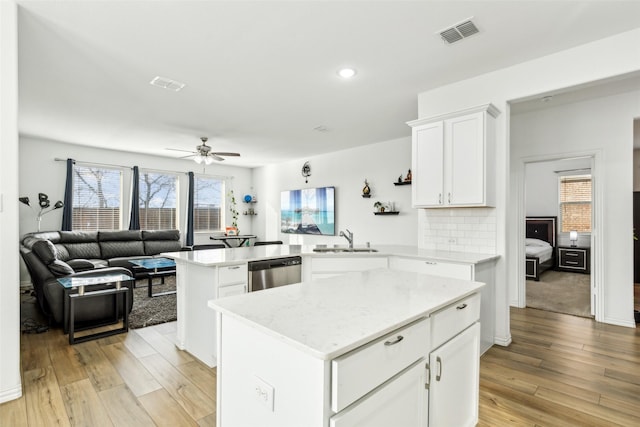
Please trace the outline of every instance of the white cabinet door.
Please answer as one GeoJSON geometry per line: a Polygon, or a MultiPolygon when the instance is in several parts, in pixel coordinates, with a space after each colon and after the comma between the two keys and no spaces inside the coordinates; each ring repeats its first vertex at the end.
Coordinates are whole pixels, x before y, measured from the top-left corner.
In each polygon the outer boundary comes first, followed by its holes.
{"type": "Polygon", "coordinates": [[[474,324],[434,351],[430,354],[429,427],[475,426],[478,420],[479,378],[479,357],[480,327],[479,323],[474,324]]]}
{"type": "Polygon", "coordinates": [[[330,427],[387,427],[391,426],[414,427],[426,427],[428,415],[428,391],[425,387],[426,377],[425,360],[423,359],[406,370],[361,401],[333,416],[330,420],[330,427]]]}
{"type": "Polygon", "coordinates": [[[445,121],[446,149],[445,157],[447,160],[445,170],[447,170],[445,186],[446,190],[446,204],[451,206],[462,205],[479,205],[484,202],[485,172],[484,114],[482,112],[451,119],[445,121]]]}
{"type": "Polygon", "coordinates": [[[412,198],[414,207],[440,206],[443,204],[444,164],[444,131],[443,122],[435,122],[413,129],[412,178],[412,198]]]}

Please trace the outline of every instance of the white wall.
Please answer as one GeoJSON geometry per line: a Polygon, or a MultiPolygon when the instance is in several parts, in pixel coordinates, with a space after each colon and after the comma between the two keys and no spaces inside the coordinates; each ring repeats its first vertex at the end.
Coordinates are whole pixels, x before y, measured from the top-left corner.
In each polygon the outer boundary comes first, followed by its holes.
{"type": "MultiPolygon", "coordinates": [[[[496,338],[503,344],[510,343],[509,320],[509,293],[517,293],[520,269],[518,263],[524,257],[520,242],[520,235],[523,231],[524,206],[519,206],[520,192],[523,187],[523,171],[511,165],[509,128],[510,116],[509,101],[526,98],[560,89],[634,72],[640,71],[640,29],[631,31],[583,45],[551,55],[438,88],[419,94],[419,118],[425,118],[453,112],[492,102],[502,113],[496,118],[496,177],[497,183],[496,202],[496,252],[503,257],[497,262],[496,289],[496,338]]],[[[629,326],[633,325],[633,312],[627,312],[626,304],[620,307],[609,306],[598,320],[621,323],[629,326]]],[[[613,254],[631,253],[631,241],[628,248],[624,245],[606,249],[613,254]]],[[[607,281],[626,280],[626,274],[619,275],[612,272],[607,281]]],[[[419,222],[420,231],[424,232],[424,222],[419,222]]],[[[625,237],[612,235],[610,241],[625,237]]]]}
{"type": "MultiPolygon", "coordinates": [[[[393,184],[400,175],[406,176],[411,164],[411,141],[409,137],[298,160],[254,169],[254,185],[258,200],[256,207],[259,214],[254,219],[254,231],[270,240],[281,240],[286,243],[297,244],[347,244],[346,240],[338,236],[339,230],[348,229],[354,233],[354,243],[361,246],[370,241],[372,246],[382,243],[389,244],[417,245],[417,211],[411,208],[411,189],[409,185],[397,187],[393,184]],[[280,191],[324,186],[336,186],[336,236],[322,236],[296,235],[280,233],[280,191]],[[394,202],[399,215],[378,216],[374,215],[373,203],[377,200],[394,202]],[[312,170],[307,185],[301,174],[301,168],[305,161],[309,161],[312,170]],[[366,178],[371,188],[371,198],[362,198],[362,190],[366,178]]],[[[411,134],[408,126],[406,134],[411,134]]]]}
{"type": "MultiPolygon", "coordinates": [[[[19,196],[27,196],[33,201],[37,201],[37,194],[41,192],[46,193],[52,202],[63,200],[66,175],[66,162],[53,160],[57,158],[72,158],[79,162],[89,162],[101,164],[126,166],[123,170],[123,188],[122,225],[124,229],[128,228],[129,216],[131,177],[131,167],[135,165],[142,169],[152,169],[162,171],[179,172],[179,203],[181,208],[179,214],[179,227],[182,231],[183,239],[186,220],[186,206],[188,183],[186,172],[191,171],[197,174],[203,173],[203,167],[190,161],[82,146],[26,137],[21,137],[19,149],[20,176],[19,181],[19,196]]],[[[244,194],[250,191],[252,183],[252,169],[246,168],[227,166],[215,162],[205,168],[205,174],[218,176],[229,177],[227,191],[233,189],[237,200],[244,194]]],[[[20,203],[20,236],[37,229],[36,212],[20,203]]],[[[45,215],[42,220],[41,230],[59,230],[61,226],[62,208],[45,215]]],[[[238,227],[242,233],[253,233],[251,218],[241,214],[238,219],[238,227]]],[[[194,244],[215,243],[209,240],[210,233],[195,233],[194,244]]],[[[22,282],[29,281],[28,275],[23,265],[21,269],[22,282]]],[[[225,225],[231,225],[231,216],[227,209],[225,217],[225,225]]],[[[240,202],[237,209],[242,212],[240,202]]]]}
{"type": "MultiPolygon", "coordinates": [[[[558,171],[569,171],[579,169],[584,169],[584,171],[572,172],[572,174],[590,174],[591,162],[591,157],[583,158],[527,163],[525,177],[525,208],[526,216],[558,216],[558,246],[570,246],[569,233],[561,233],[559,205],[559,184],[558,180],[561,175],[558,171]]],[[[528,132],[528,125],[514,124],[514,115],[512,115],[511,128],[512,145],[518,140],[519,145],[536,144],[540,142],[529,137],[533,134],[528,132]],[[515,137],[516,132],[519,136],[515,137]]],[[[591,233],[579,233],[577,245],[588,248],[591,244],[591,233]]],[[[569,172],[561,174],[566,175],[569,172]]]]}
{"type": "Polygon", "coordinates": [[[0,403],[20,397],[22,393],[20,373],[20,319],[18,254],[18,165],[16,160],[18,155],[18,140],[17,117],[18,112],[17,47],[17,8],[14,0],[0,1],[0,77],[0,269],[2,276],[0,283],[0,380],[0,403]]]}

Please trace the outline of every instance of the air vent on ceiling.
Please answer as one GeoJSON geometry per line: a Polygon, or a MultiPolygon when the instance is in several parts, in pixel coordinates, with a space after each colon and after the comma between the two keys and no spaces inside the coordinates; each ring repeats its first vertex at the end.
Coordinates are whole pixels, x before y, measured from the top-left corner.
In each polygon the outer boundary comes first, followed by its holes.
{"type": "Polygon", "coordinates": [[[175,92],[179,91],[184,88],[187,84],[163,77],[157,76],[151,80],[149,84],[156,86],[169,90],[175,91],[175,92]]]}
{"type": "Polygon", "coordinates": [[[472,17],[461,22],[443,30],[438,32],[441,37],[446,43],[451,44],[458,41],[468,37],[479,32],[478,28],[476,26],[472,21],[472,17]]]}

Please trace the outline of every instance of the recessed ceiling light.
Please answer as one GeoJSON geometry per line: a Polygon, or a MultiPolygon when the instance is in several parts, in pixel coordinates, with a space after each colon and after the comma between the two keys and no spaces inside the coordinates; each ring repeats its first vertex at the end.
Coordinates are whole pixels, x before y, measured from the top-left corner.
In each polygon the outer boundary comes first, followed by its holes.
{"type": "Polygon", "coordinates": [[[337,73],[341,78],[348,79],[354,77],[357,73],[356,69],[350,68],[341,68],[337,73]]]}
{"type": "Polygon", "coordinates": [[[151,80],[149,84],[156,86],[169,90],[175,91],[175,92],[179,91],[187,85],[184,83],[167,78],[158,76],[157,76],[151,80]]]}

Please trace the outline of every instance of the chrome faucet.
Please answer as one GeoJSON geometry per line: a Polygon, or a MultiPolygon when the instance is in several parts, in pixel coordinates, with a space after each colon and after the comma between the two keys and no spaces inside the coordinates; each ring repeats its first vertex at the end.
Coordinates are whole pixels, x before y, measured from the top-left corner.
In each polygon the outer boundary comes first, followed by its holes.
{"type": "Polygon", "coordinates": [[[353,249],[353,233],[346,229],[346,234],[344,231],[340,231],[339,236],[344,237],[349,243],[349,248],[352,249],[353,249]]]}

